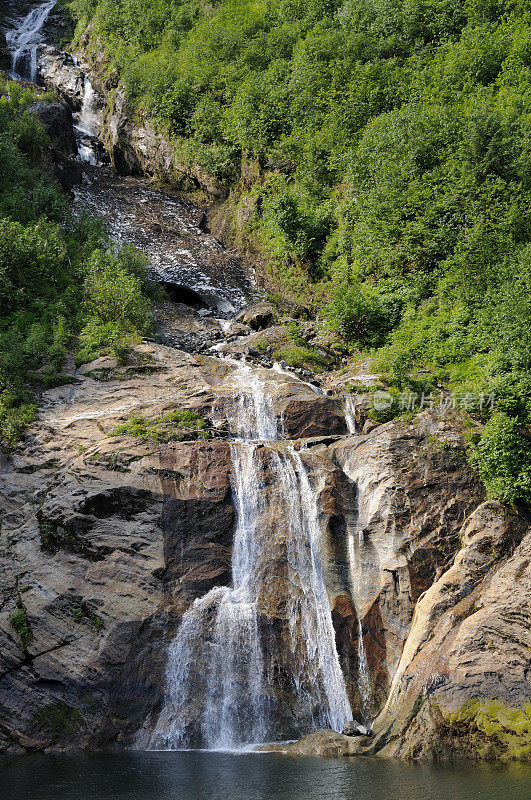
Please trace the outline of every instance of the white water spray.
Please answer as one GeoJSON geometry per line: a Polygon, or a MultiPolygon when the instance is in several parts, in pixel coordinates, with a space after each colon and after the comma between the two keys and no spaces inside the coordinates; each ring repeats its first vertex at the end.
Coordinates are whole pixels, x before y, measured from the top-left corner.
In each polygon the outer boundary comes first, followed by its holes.
{"type": "Polygon", "coordinates": [[[233,587],[216,587],[193,603],[185,614],[168,654],[165,703],[148,743],[150,748],[169,749],[197,746],[219,749],[234,749],[281,737],[286,734],[286,724],[278,721],[288,715],[291,734],[301,734],[322,726],[339,730],[352,717],[337,652],[331,612],[323,572],[317,499],[301,457],[291,445],[265,445],[279,436],[273,401],[267,395],[257,373],[246,365],[239,365],[235,377],[240,394],[233,423],[239,437],[247,440],[232,443],[233,493],[236,516],[232,561],[233,587]],[[277,585],[287,588],[279,593],[277,585]]]}
{"type": "Polygon", "coordinates": [[[348,395],[345,398],[344,410],[347,427],[349,433],[354,434],[358,431],[356,420],[356,407],[355,402],[352,396],[348,395]]]}
{"type": "Polygon", "coordinates": [[[15,28],[6,32],[6,39],[8,47],[12,55],[12,74],[16,77],[27,78],[35,82],[37,78],[37,55],[38,47],[43,41],[43,25],[56,4],[56,0],[48,0],[48,2],[42,3],[34,7],[25,17],[20,20],[15,28]]]}

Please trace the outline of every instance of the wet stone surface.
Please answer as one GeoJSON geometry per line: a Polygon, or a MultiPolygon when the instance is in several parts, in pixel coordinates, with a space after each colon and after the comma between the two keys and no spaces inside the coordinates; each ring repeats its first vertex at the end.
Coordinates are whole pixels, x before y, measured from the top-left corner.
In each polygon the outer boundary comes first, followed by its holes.
{"type": "Polygon", "coordinates": [[[118,241],[132,243],[148,256],[151,275],[155,280],[173,285],[196,295],[197,306],[203,305],[225,313],[234,313],[246,304],[252,289],[250,276],[234,254],[226,251],[217,239],[201,230],[204,213],[199,207],[180,197],[149,186],[145,181],[130,177],[118,177],[109,168],[87,167],[83,184],[75,189],[75,208],[93,215],[101,216],[106,220],[113,238],[118,241]]]}

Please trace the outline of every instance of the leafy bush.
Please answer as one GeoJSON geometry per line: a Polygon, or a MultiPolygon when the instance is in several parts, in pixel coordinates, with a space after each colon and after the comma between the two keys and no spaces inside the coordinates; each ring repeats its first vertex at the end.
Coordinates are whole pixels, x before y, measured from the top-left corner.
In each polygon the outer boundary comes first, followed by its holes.
{"type": "Polygon", "coordinates": [[[131,415],[128,421],[115,427],[109,435],[114,436],[130,436],[143,441],[149,441],[155,443],[164,443],[187,440],[193,438],[208,438],[209,434],[205,422],[198,413],[189,411],[172,411],[152,420],[148,420],[137,414],[131,415]]]}
{"type": "Polygon", "coordinates": [[[96,249],[91,255],[86,266],[86,276],[84,284],[84,301],[83,308],[86,321],[80,333],[80,342],[81,348],[78,360],[90,360],[99,353],[112,348],[120,360],[130,345],[139,341],[141,335],[150,331],[153,324],[150,301],[143,292],[145,277],[145,266],[136,259],[131,260],[129,251],[115,253],[111,250],[96,249]]]}
{"type": "Polygon", "coordinates": [[[363,346],[373,347],[383,344],[388,334],[397,324],[400,318],[404,300],[399,290],[391,290],[383,283],[377,287],[352,285],[351,286],[339,285],[333,288],[331,301],[324,307],[324,314],[329,327],[347,340],[363,346]]]}
{"type": "Polygon", "coordinates": [[[0,308],[0,446],[6,449],[14,447],[24,427],[36,418],[35,393],[73,380],[60,373],[67,350],[83,324],[83,346],[94,353],[111,345],[135,340],[150,327],[151,320],[143,257],[128,246],[118,253],[109,250],[109,243],[101,225],[89,219],[73,220],[65,197],[59,188],[42,170],[48,168],[46,147],[48,140],[38,120],[26,110],[35,98],[31,90],[13,81],[1,82],[0,89],[0,308]],[[84,293],[83,316],[79,311],[84,293]]]}
{"type": "Polygon", "coordinates": [[[17,611],[11,614],[9,619],[11,624],[17,633],[22,643],[23,647],[27,647],[32,638],[32,633],[30,628],[26,611],[23,607],[19,607],[17,611]]]}
{"type": "Polygon", "coordinates": [[[478,443],[471,446],[471,461],[485,485],[489,496],[498,498],[509,503],[515,503],[519,501],[531,502],[531,443],[528,438],[523,436],[517,420],[501,412],[493,415],[486,425],[478,443]]]}

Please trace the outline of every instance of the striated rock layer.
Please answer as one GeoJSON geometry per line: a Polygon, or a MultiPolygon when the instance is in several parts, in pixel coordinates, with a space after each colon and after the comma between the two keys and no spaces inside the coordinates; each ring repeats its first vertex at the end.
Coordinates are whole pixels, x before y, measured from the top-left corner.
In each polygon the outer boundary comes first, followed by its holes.
{"type": "MultiPolygon", "coordinates": [[[[3,750],[133,747],[140,730],[155,724],[164,699],[167,652],[184,612],[213,588],[230,585],[235,515],[232,486],[233,468],[225,420],[240,400],[241,370],[237,363],[154,345],[141,345],[124,368],[106,357],[76,371],[73,383],[45,393],[40,416],[17,452],[2,456],[0,731],[3,750]],[[112,434],[133,414],[156,425],[172,409],[196,411],[204,418],[209,438],[181,441],[112,434]]],[[[284,428],[301,456],[316,496],[324,556],[324,577],[332,609],[337,649],[354,717],[378,714],[374,738],[325,745],[343,753],[371,752],[417,758],[525,756],[526,720],[523,710],[529,687],[529,541],[525,521],[494,502],[482,503],[482,492],[465,461],[463,438],[451,413],[424,412],[411,422],[392,421],[365,435],[348,435],[340,397],[316,395],[314,388],[284,374],[255,368],[284,428]],[[361,659],[360,630],[366,659],[361,659]]],[[[260,604],[261,631],[271,645],[282,640],[288,588],[282,547],[271,551],[274,578],[260,604]]],[[[282,543],[283,502],[268,471],[269,457],[263,460],[265,492],[263,532],[276,520],[277,542],[282,543]]],[[[276,660],[278,701],[286,710],[288,665],[276,660]]],[[[297,729],[296,711],[285,730],[297,729]]]]}

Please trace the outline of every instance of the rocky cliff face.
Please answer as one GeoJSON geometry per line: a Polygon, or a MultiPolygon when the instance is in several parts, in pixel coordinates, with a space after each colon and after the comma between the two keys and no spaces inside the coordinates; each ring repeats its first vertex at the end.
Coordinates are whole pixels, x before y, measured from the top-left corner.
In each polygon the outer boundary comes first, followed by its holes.
{"type": "MultiPolygon", "coordinates": [[[[237,516],[234,499],[234,469],[229,432],[242,401],[241,357],[251,359],[251,379],[264,387],[285,442],[258,446],[263,496],[255,526],[268,577],[258,598],[258,627],[274,680],[269,698],[284,736],[293,736],[319,718],[319,703],[295,704],[284,643],[292,636],[293,610],[304,603],[302,585],[293,580],[291,537],[294,512],[285,486],[279,486],[275,455],[296,451],[316,499],[325,585],[331,608],[337,651],[354,717],[375,719],[372,739],[315,732],[292,748],[292,752],[337,754],[376,753],[411,758],[527,757],[531,756],[530,647],[531,538],[526,519],[488,500],[466,461],[460,418],[453,412],[426,411],[411,420],[365,425],[367,396],[351,398],[349,425],[338,375],[319,379],[301,368],[299,377],[271,368],[274,349],[285,340],[284,326],[267,307],[256,309],[231,322],[198,313],[199,305],[226,315],[243,305],[252,288],[246,271],[215,240],[203,234],[203,212],[187,202],[129,179],[121,182],[110,171],[87,167],[85,183],[76,192],[77,207],[106,215],[116,239],[133,241],[147,252],[157,278],[173,286],[168,302],[158,307],[158,342],[137,346],[124,366],[107,357],[70,371],[70,382],[43,395],[39,417],[16,452],[0,455],[0,749],[5,751],[128,748],[153,732],[163,706],[169,646],[193,601],[234,582],[231,564],[237,516]],[[202,426],[187,423],[182,411],[190,411],[202,426]]],[[[170,181],[201,185],[214,195],[223,192],[210,178],[176,163],[168,144],[144,121],[130,119],[124,97],[112,75],[99,81],[95,72],[95,85],[105,99],[103,137],[116,169],[122,174],[149,173],[170,181]]],[[[82,104],[82,73],[69,57],[45,47],[41,54],[41,76],[76,109],[82,104]]],[[[189,726],[197,723],[205,704],[205,660],[196,663],[189,726]]],[[[333,367],[337,357],[313,336],[310,322],[303,331],[333,367]]],[[[95,64],[94,41],[83,40],[84,56],[95,64]]],[[[56,102],[33,112],[67,114],[56,102]]]]}
{"type": "MultiPolygon", "coordinates": [[[[2,572],[0,726],[4,750],[130,747],[145,721],[156,716],[162,702],[167,648],[187,607],[213,587],[229,584],[234,517],[230,455],[225,418],[238,399],[237,364],[157,345],[141,345],[125,367],[103,358],[76,371],[74,383],[45,394],[39,418],[16,453],[2,456],[2,572]],[[204,418],[210,438],[169,441],[163,416],[173,409],[194,411],[204,418]],[[114,429],[134,414],[145,422],[152,435],[114,435],[114,429]]],[[[348,435],[339,396],[316,395],[314,388],[288,376],[257,368],[291,437],[305,445],[303,456],[318,495],[320,524],[325,545],[326,582],[332,606],[338,650],[354,712],[361,713],[359,619],[368,663],[371,713],[381,710],[370,749],[406,757],[455,755],[465,737],[468,755],[493,746],[478,720],[480,704],[462,721],[462,706],[472,699],[491,702],[495,697],[512,709],[523,707],[529,678],[529,621],[525,597],[529,587],[529,565],[524,522],[493,502],[481,505],[482,492],[465,462],[462,438],[452,415],[425,412],[411,422],[390,422],[365,435],[348,435]]],[[[286,590],[280,561],[277,581],[263,598],[262,613],[273,622],[271,636],[281,635],[286,590]]],[[[272,485],[266,513],[282,518],[278,498],[272,485]]],[[[350,743],[345,752],[361,748],[350,743]]]]}
{"type": "Polygon", "coordinates": [[[452,564],[420,599],[416,606],[410,632],[394,677],[389,699],[377,725],[378,735],[377,747],[385,754],[417,758],[531,757],[531,709],[524,704],[529,701],[531,685],[530,651],[531,645],[529,598],[531,587],[530,555],[531,539],[524,521],[496,502],[481,504],[467,519],[460,532],[460,549],[452,564]]]}

